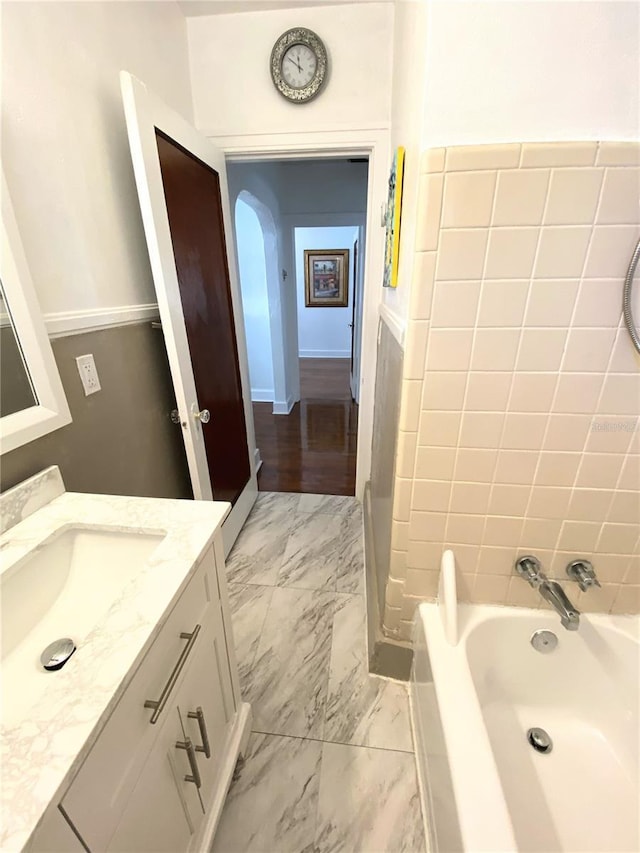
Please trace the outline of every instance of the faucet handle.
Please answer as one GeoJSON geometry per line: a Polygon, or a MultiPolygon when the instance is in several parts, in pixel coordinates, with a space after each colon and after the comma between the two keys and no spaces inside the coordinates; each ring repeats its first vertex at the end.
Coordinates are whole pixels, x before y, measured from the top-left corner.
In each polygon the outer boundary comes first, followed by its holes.
{"type": "Polygon", "coordinates": [[[575,560],[569,563],[566,568],[566,572],[569,578],[575,581],[579,584],[581,590],[585,591],[591,587],[595,586],[600,587],[600,583],[597,578],[594,567],[591,562],[585,559],[575,560]]]}
{"type": "Polygon", "coordinates": [[[536,590],[546,579],[546,576],[542,570],[541,562],[534,555],[526,555],[515,561],[515,571],[522,577],[536,590]]]}

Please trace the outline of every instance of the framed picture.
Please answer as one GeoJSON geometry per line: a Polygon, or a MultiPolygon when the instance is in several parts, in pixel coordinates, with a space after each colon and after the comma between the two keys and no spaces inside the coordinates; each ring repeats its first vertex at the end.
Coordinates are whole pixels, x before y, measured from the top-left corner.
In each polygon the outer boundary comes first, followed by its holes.
{"type": "Polygon", "coordinates": [[[338,250],[304,250],[305,286],[305,307],[348,307],[349,255],[349,249],[338,250]]]}
{"type": "Polygon", "coordinates": [[[388,186],[388,198],[385,217],[386,233],[385,249],[384,286],[393,288],[397,287],[401,216],[405,151],[404,147],[398,147],[395,153],[388,186]]]}

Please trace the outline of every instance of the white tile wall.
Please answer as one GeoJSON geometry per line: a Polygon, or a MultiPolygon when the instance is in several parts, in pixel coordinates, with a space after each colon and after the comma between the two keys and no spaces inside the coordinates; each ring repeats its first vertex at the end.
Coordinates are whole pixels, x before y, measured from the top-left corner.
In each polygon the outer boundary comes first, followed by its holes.
{"type": "Polygon", "coordinates": [[[385,628],[392,636],[408,639],[415,602],[436,595],[439,557],[446,546],[456,553],[463,597],[475,601],[541,606],[541,599],[511,572],[515,558],[526,549],[540,555],[549,574],[563,578],[566,562],[581,555],[593,560],[603,588],[583,594],[570,588],[579,609],[627,612],[640,610],[640,360],[632,349],[621,321],[622,282],[633,246],[640,233],[640,144],[579,142],[461,147],[428,151],[423,156],[408,351],[404,371],[394,517],[391,596],[387,602],[385,628]]]}

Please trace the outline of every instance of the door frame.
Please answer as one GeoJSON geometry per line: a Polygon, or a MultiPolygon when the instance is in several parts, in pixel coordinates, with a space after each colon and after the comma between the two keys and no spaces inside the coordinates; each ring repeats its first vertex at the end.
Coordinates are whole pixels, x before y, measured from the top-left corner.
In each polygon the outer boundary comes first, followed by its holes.
{"type": "Polygon", "coordinates": [[[254,162],[262,160],[327,159],[367,156],[369,161],[367,197],[365,253],[361,260],[364,264],[364,275],[360,361],[360,403],[358,423],[356,477],[356,496],[362,500],[366,483],[370,477],[378,327],[380,306],[383,302],[384,239],[374,240],[372,235],[382,226],[380,212],[387,200],[391,149],[391,139],[388,127],[379,127],[348,130],[261,134],[217,135],[213,129],[204,127],[198,130],[224,153],[227,162],[254,162]]]}

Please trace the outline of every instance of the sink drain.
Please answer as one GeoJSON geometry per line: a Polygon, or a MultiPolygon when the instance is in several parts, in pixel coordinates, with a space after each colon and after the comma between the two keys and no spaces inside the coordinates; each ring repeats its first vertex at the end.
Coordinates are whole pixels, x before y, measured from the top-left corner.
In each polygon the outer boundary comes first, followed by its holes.
{"type": "Polygon", "coordinates": [[[538,752],[545,754],[547,754],[551,752],[553,748],[553,743],[551,738],[544,729],[537,727],[533,727],[528,730],[527,734],[527,738],[531,746],[538,752]]]}
{"type": "Polygon", "coordinates": [[[55,671],[61,669],[75,651],[76,647],[73,641],[69,638],[62,638],[53,642],[45,648],[40,657],[40,661],[45,670],[50,671],[55,671]]]}

